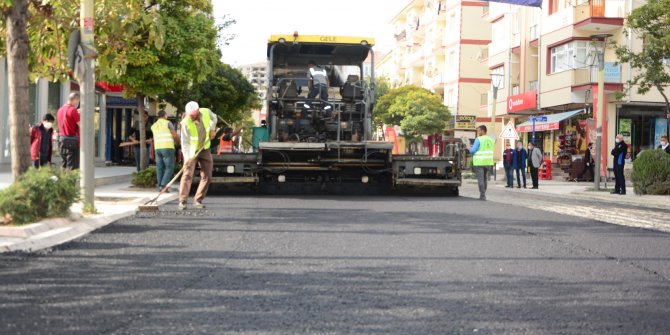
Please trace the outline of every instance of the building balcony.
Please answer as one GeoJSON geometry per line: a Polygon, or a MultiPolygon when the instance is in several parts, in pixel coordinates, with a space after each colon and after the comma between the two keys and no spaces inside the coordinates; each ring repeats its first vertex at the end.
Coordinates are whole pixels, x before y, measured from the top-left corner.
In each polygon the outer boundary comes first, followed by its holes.
{"type": "Polygon", "coordinates": [[[423,65],[424,55],[422,48],[418,48],[410,54],[408,55],[407,60],[407,65],[412,66],[421,66],[423,65]]]}
{"type": "MultiPolygon", "coordinates": [[[[572,92],[576,92],[590,90],[593,86],[597,85],[598,77],[598,70],[597,66],[591,66],[593,67],[582,68],[571,70],[571,75],[572,79],[571,88],[572,92]]],[[[605,74],[606,72],[605,83],[605,92],[611,93],[623,90],[623,85],[621,82],[621,69],[620,65],[616,65],[613,63],[606,63],[606,67],[605,74]]]]}
{"type": "Polygon", "coordinates": [[[444,74],[442,72],[431,75],[425,75],[423,78],[423,87],[427,88],[428,89],[436,89],[434,90],[444,89],[444,74]]]}
{"type": "Polygon", "coordinates": [[[395,38],[397,42],[400,42],[406,39],[407,33],[407,31],[406,30],[402,30],[402,31],[394,35],[395,38]]]}
{"type": "Polygon", "coordinates": [[[586,32],[609,32],[623,27],[624,23],[625,10],[624,1],[620,0],[590,0],[590,1],[576,6],[574,9],[574,26],[575,30],[586,32]]]}

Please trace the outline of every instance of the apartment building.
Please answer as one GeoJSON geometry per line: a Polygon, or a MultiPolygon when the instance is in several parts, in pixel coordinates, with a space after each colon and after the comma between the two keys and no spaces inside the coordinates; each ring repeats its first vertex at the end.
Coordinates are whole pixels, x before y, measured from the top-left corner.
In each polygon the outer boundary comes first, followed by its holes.
{"type": "Polygon", "coordinates": [[[254,86],[258,97],[261,101],[262,108],[260,110],[252,111],[252,116],[257,125],[261,120],[265,120],[267,116],[265,100],[267,95],[268,85],[268,80],[267,73],[268,69],[266,61],[255,63],[241,66],[239,69],[247,80],[254,86]]]}
{"type": "Polygon", "coordinates": [[[595,142],[595,127],[597,123],[597,66],[596,50],[604,50],[605,76],[605,119],[603,125],[603,141],[602,156],[612,165],[610,154],[616,133],[623,133],[631,145],[629,159],[633,159],[639,151],[656,145],[661,135],[667,133],[667,118],[661,95],[653,90],[644,95],[637,94],[635,88],[623,99],[617,100],[616,93],[624,90],[624,84],[635,75],[627,64],[618,64],[614,51],[608,43],[613,42],[641,51],[642,41],[633,34],[628,39],[624,33],[625,18],[634,8],[643,5],[646,1],[616,0],[545,0],[541,9],[492,2],[487,18],[491,23],[492,41],[489,46],[488,71],[503,75],[496,103],[498,113],[502,118],[500,125],[512,121],[526,142],[531,139],[533,127],[528,117],[539,115],[547,116],[547,121],[535,124],[535,141],[552,161],[557,163],[584,152],[587,142],[595,142]],[[593,35],[611,34],[607,39],[593,35]]]}
{"type": "MultiPolygon", "coordinates": [[[[411,0],[390,22],[394,28],[396,44],[392,51],[381,59],[375,67],[378,76],[387,76],[394,87],[413,84],[430,90],[441,96],[453,115],[474,116],[479,123],[490,122],[490,114],[479,107],[487,103],[487,92],[490,86],[490,78],[486,64],[488,46],[491,41],[491,30],[487,15],[489,3],[482,1],[432,0],[411,0]]],[[[468,129],[467,135],[474,137],[473,129],[468,129]]]]}

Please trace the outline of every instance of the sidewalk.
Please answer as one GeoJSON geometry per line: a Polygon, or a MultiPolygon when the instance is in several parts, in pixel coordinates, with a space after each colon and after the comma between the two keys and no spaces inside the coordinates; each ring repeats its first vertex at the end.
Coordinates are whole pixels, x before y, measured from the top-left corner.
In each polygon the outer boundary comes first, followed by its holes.
{"type": "MultiPolygon", "coordinates": [[[[132,187],[130,183],[131,174],[136,171],[134,167],[97,167],[95,171],[96,184],[95,195],[95,207],[99,214],[91,215],[83,215],[81,202],[73,204],[70,218],[60,218],[46,219],[37,223],[20,226],[0,226],[0,252],[23,251],[35,251],[55,246],[75,239],[113,222],[136,214],[138,206],[155,197],[158,193],[153,189],[140,189],[132,187]]],[[[163,204],[177,199],[177,193],[170,193],[161,196],[158,204],[163,204]]],[[[0,188],[7,187],[11,181],[11,174],[3,173],[0,177],[0,188]]]]}
{"type": "MultiPolygon", "coordinates": [[[[613,190],[614,182],[607,182],[607,190],[595,191],[593,182],[574,182],[551,180],[539,180],[539,190],[533,190],[533,192],[548,195],[565,198],[603,201],[608,202],[654,209],[667,209],[670,204],[670,196],[644,195],[640,196],[635,194],[632,184],[627,183],[627,195],[609,194],[613,190]]],[[[514,183],[515,189],[505,188],[506,183],[504,178],[489,182],[489,187],[492,187],[510,192],[528,192],[528,190],[516,188],[516,182],[514,183]]],[[[476,179],[466,179],[464,182],[477,184],[476,179]]],[[[529,178],[528,185],[531,184],[529,178]]]]}

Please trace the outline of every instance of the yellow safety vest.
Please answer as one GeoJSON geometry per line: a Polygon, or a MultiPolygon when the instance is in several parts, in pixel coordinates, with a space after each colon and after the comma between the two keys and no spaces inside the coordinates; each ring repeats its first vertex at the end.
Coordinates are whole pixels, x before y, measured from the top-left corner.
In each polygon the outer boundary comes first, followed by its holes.
{"type": "Polygon", "coordinates": [[[165,119],[161,118],[150,127],[153,133],[153,137],[154,145],[155,150],[166,149],[175,149],[174,139],[170,130],[168,126],[169,125],[169,121],[165,119]]]}
{"type": "MultiPolygon", "coordinates": [[[[196,152],[200,149],[198,145],[202,141],[199,141],[197,127],[195,122],[191,118],[187,116],[185,119],[185,126],[189,133],[190,137],[189,157],[194,158],[196,152]]],[[[210,124],[211,120],[210,115],[210,110],[206,108],[200,108],[200,121],[205,129],[204,150],[208,150],[211,146],[210,131],[210,124]]]]}
{"type": "Polygon", "coordinates": [[[473,158],[473,166],[494,166],[494,157],[493,159],[494,151],[494,142],[492,138],[486,135],[478,137],[479,142],[479,146],[478,150],[474,153],[473,158]]]}

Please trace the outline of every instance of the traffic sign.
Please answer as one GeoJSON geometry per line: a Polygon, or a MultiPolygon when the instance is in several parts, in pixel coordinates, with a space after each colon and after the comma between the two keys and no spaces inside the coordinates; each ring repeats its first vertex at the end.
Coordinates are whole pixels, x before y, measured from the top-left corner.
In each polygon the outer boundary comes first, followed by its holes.
{"type": "Polygon", "coordinates": [[[535,122],[547,122],[548,120],[547,116],[535,116],[537,117],[532,117],[531,116],[530,121],[535,122]]]}
{"type": "Polygon", "coordinates": [[[499,138],[504,139],[513,139],[518,140],[519,136],[515,128],[514,124],[510,121],[505,127],[500,134],[499,138]]]}

